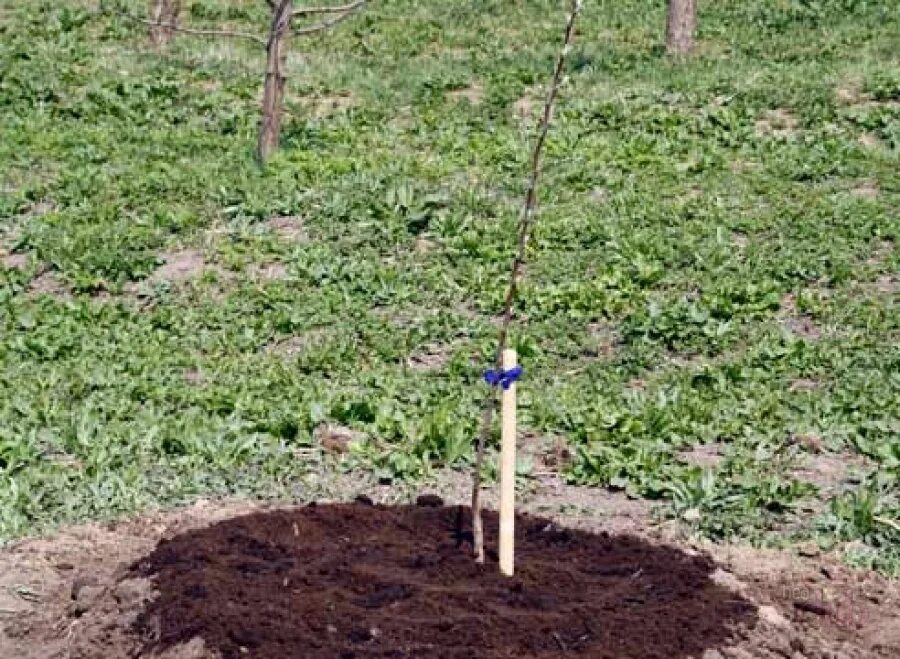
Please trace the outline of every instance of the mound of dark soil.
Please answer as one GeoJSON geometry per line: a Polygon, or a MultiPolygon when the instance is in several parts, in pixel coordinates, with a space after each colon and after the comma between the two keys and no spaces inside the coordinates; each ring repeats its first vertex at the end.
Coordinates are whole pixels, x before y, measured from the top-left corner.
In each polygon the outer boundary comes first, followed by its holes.
{"type": "MultiPolygon", "coordinates": [[[[754,625],[755,607],[709,580],[715,565],[706,558],[634,538],[590,534],[560,527],[547,520],[524,516],[517,521],[517,576],[504,579],[492,563],[481,567],[472,561],[467,509],[426,506],[394,508],[353,504],[318,506],[246,515],[162,541],[154,551],[131,569],[134,576],[151,576],[159,593],[135,623],[147,653],[168,649],[197,637],[226,659],[252,657],[279,659],[354,657],[431,658],[516,657],[676,658],[702,655],[704,650],[723,644],[737,629],[754,625]]],[[[486,514],[487,541],[493,546],[496,536],[497,516],[486,514]]]]}

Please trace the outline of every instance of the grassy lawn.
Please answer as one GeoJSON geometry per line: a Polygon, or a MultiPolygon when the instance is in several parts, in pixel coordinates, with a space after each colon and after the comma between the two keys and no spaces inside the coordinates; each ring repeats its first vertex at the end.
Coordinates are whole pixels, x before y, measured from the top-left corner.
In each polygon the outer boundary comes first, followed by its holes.
{"type": "MultiPolygon", "coordinates": [[[[264,172],[252,160],[264,58],[253,42],[180,36],[164,53],[150,48],[144,27],[84,0],[0,0],[0,540],[64,522],[121,515],[217,493],[302,497],[304,477],[328,466],[315,430],[326,424],[358,433],[342,466],[413,482],[442,467],[467,468],[484,390],[479,379],[497,340],[493,319],[503,295],[537,112],[562,29],[564,3],[554,0],[381,0],[331,33],[293,42],[283,149],[264,172]]],[[[900,572],[900,5],[850,0],[701,1],[698,55],[674,63],[662,54],[663,1],[587,2],[547,151],[539,217],[513,339],[528,373],[520,389],[523,431],[570,442],[566,479],[661,501],[662,510],[712,538],[839,543],[850,560],[900,572]]],[[[186,13],[191,23],[264,32],[268,10],[262,1],[194,0],[186,13]]],[[[143,13],[145,2],[102,3],[143,13]]]]}

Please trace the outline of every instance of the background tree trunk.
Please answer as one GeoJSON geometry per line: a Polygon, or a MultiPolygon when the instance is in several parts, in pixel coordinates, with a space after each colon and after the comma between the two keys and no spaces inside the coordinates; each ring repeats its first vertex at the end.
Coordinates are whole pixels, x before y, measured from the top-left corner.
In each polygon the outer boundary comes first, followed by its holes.
{"type": "Polygon", "coordinates": [[[293,0],[279,0],[273,11],[273,17],[267,47],[267,59],[264,92],[257,150],[257,156],[261,163],[265,163],[270,155],[278,148],[281,122],[283,101],[286,79],[285,75],[286,61],[286,43],[289,33],[293,11],[293,0]]]}
{"type": "Polygon", "coordinates": [[[151,7],[150,20],[153,24],[150,28],[150,35],[152,43],[158,47],[164,47],[171,40],[173,33],[173,29],[167,26],[177,25],[179,17],[181,5],[181,0],[153,0],[151,7]]]}
{"type": "Polygon", "coordinates": [[[694,37],[696,26],[696,0],[668,0],[668,7],[666,38],[666,49],[669,54],[681,55],[690,53],[694,47],[694,37]]]}

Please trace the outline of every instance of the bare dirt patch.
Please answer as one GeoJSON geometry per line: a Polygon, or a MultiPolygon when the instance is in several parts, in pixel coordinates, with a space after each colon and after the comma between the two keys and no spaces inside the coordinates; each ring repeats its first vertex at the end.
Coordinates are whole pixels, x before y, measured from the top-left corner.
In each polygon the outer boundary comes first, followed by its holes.
{"type": "Polygon", "coordinates": [[[604,203],[608,200],[609,196],[609,190],[601,186],[599,186],[592,189],[588,194],[589,200],[595,203],[600,204],[604,203]]]}
{"type": "Polygon", "coordinates": [[[407,360],[407,366],[411,369],[419,371],[432,371],[439,370],[445,366],[449,361],[452,355],[452,346],[436,343],[432,343],[425,346],[410,356],[407,360]]]}
{"type": "MultiPolygon", "coordinates": [[[[117,569],[102,575],[81,575],[62,587],[61,597],[70,601],[64,614],[66,645],[72,656],[149,656],[193,643],[202,656],[283,658],[352,656],[437,657],[556,657],[570,653],[593,657],[697,656],[707,648],[721,645],[756,625],[755,605],[709,579],[715,567],[710,558],[631,536],[597,535],[563,527],[548,519],[521,517],[517,526],[518,572],[514,580],[501,577],[493,566],[478,566],[472,561],[465,508],[435,506],[430,505],[394,508],[364,505],[315,506],[254,513],[176,534],[167,534],[152,551],[133,545],[117,569]]],[[[496,515],[487,514],[487,541],[492,548],[496,541],[496,515]]]]}
{"type": "Polygon", "coordinates": [[[451,100],[457,102],[464,100],[474,106],[478,105],[482,102],[484,95],[483,87],[477,82],[473,82],[469,86],[449,91],[446,96],[451,100]]]}
{"type": "Polygon", "coordinates": [[[761,622],[743,643],[721,652],[724,657],[758,658],[789,657],[793,659],[827,657],[867,659],[894,656],[900,651],[900,644],[891,631],[900,628],[900,616],[895,608],[900,602],[898,584],[870,572],[850,569],[836,562],[833,557],[806,557],[789,552],[736,545],[712,545],[703,542],[699,548],[710,551],[724,571],[736,577],[738,590],[757,604],[761,622]],[[789,644],[787,649],[781,645],[786,638],[789,644]]]}
{"type": "Polygon", "coordinates": [[[207,266],[204,256],[198,250],[186,249],[176,252],[168,252],[160,255],[162,263],[145,281],[151,284],[164,282],[179,283],[197,279],[203,274],[207,266]]]}
{"type": "Polygon", "coordinates": [[[55,271],[48,269],[40,274],[31,281],[28,287],[28,293],[37,296],[44,295],[63,300],[71,299],[72,295],[70,290],[55,271]]]}
{"type": "Polygon", "coordinates": [[[815,391],[821,388],[822,384],[819,381],[807,378],[798,378],[789,382],[789,391],[794,392],[808,392],[815,391]]]}
{"type": "Polygon", "coordinates": [[[792,476],[796,479],[814,484],[820,489],[823,495],[832,495],[838,492],[846,485],[858,482],[867,468],[866,460],[856,455],[825,452],[820,442],[817,446],[809,446],[809,439],[806,439],[806,447],[809,453],[801,457],[800,466],[792,471],[792,476]]]}
{"type": "Polygon", "coordinates": [[[815,341],[821,338],[823,332],[809,316],[800,316],[798,317],[792,317],[785,319],[782,323],[783,327],[792,334],[800,338],[811,341],[815,341]]]}
{"type": "Polygon", "coordinates": [[[610,533],[637,535],[656,541],[671,540],[675,537],[664,524],[653,518],[651,503],[643,499],[630,497],[625,492],[570,485],[557,476],[537,474],[535,487],[522,495],[522,509],[536,514],[549,515],[568,526],[589,530],[603,530],[610,533]]]}
{"type": "Polygon", "coordinates": [[[762,137],[766,136],[783,137],[787,137],[796,133],[799,124],[795,116],[787,108],[779,108],[774,110],[768,110],[756,121],[755,125],[756,135],[762,137]]]}
{"type": "Polygon", "coordinates": [[[418,236],[414,243],[414,249],[415,253],[422,255],[428,254],[430,252],[435,248],[436,244],[431,240],[422,236],[418,236]]]}
{"type": "Polygon", "coordinates": [[[697,466],[703,468],[714,468],[721,464],[724,459],[724,446],[716,443],[698,445],[682,451],[677,454],[678,459],[690,465],[697,466]]]}
{"type": "Polygon", "coordinates": [[[529,120],[534,118],[543,101],[540,87],[536,86],[527,90],[524,94],[515,101],[512,106],[513,116],[521,120],[529,120]]]}
{"type": "Polygon", "coordinates": [[[205,92],[211,92],[218,91],[222,86],[220,81],[216,79],[212,78],[211,79],[201,80],[196,83],[196,87],[205,92]]]}
{"type": "Polygon", "coordinates": [[[45,215],[54,211],[56,207],[52,202],[45,200],[38,201],[30,205],[25,212],[25,217],[28,219],[45,215]]]}
{"type": "Polygon", "coordinates": [[[860,103],[864,98],[858,81],[848,81],[842,84],[835,89],[835,97],[838,102],[843,105],[854,105],[860,103]]]}
{"type": "Polygon", "coordinates": [[[203,275],[208,266],[204,256],[198,250],[186,249],[178,252],[166,253],[161,256],[163,263],[149,278],[154,281],[182,282],[196,279],[203,275]]]}
{"type": "Polygon", "coordinates": [[[7,269],[28,273],[31,278],[27,285],[26,292],[30,297],[47,296],[62,300],[72,300],[72,291],[55,270],[47,264],[38,264],[33,268],[33,257],[26,253],[6,253],[0,246],[0,266],[7,269]]]}
{"type": "Polygon", "coordinates": [[[301,334],[280,338],[269,344],[266,348],[267,352],[287,358],[294,357],[310,349],[312,349],[322,344],[326,338],[326,334],[325,330],[317,329],[312,329],[301,334]]]}
{"type": "Polygon", "coordinates": [[[733,231],[731,234],[731,241],[733,245],[739,249],[743,249],[747,247],[750,243],[750,239],[748,235],[741,231],[733,231]]]}
{"type": "Polygon", "coordinates": [[[825,444],[822,437],[815,433],[810,433],[796,433],[791,436],[791,442],[801,446],[807,451],[813,453],[822,453],[825,449],[825,444]]]}
{"type": "Polygon", "coordinates": [[[333,94],[324,94],[296,97],[292,98],[292,104],[299,106],[300,110],[297,114],[302,117],[312,117],[316,119],[323,119],[348,110],[355,106],[356,102],[350,91],[333,94]]]}
{"type": "Polygon", "coordinates": [[[24,253],[6,253],[0,247],[0,262],[4,268],[8,269],[21,270],[27,269],[31,261],[30,256],[24,253]]]}
{"type": "Polygon", "coordinates": [[[541,484],[555,483],[559,473],[571,462],[572,452],[565,437],[559,436],[548,436],[533,432],[522,432],[517,442],[519,459],[531,465],[531,475],[537,478],[541,484]]]}
{"type": "Polygon", "coordinates": [[[705,354],[692,352],[688,353],[669,351],[666,356],[666,363],[677,369],[685,371],[698,371],[715,365],[724,359],[721,357],[711,357],[705,354]]]}
{"type": "MultiPolygon", "coordinates": [[[[592,487],[577,486],[566,483],[557,472],[548,468],[558,448],[563,460],[567,459],[565,442],[561,446],[556,438],[548,438],[534,435],[527,438],[521,453],[531,456],[535,465],[534,478],[521,487],[518,497],[519,511],[548,516],[569,527],[584,530],[639,535],[647,539],[662,541],[676,541],[679,537],[669,523],[655,519],[652,514],[652,503],[644,499],[630,497],[624,492],[592,487]],[[547,471],[541,471],[542,462],[547,471]]],[[[453,470],[442,470],[428,482],[428,491],[439,492],[448,504],[467,506],[471,498],[471,474],[453,470]]],[[[486,507],[498,508],[499,500],[496,488],[486,487],[481,494],[486,507]]]]}
{"type": "Polygon", "coordinates": [[[754,162],[739,158],[733,158],[729,164],[729,170],[736,174],[740,174],[757,169],[758,165],[754,162]]]}
{"type": "MultiPolygon", "coordinates": [[[[553,657],[570,652],[599,657],[635,657],[651,655],[665,647],[671,658],[691,656],[732,636],[730,626],[754,623],[754,605],[710,581],[713,565],[708,559],[633,538],[591,534],[558,527],[548,519],[522,517],[518,520],[519,572],[513,580],[501,577],[493,567],[479,567],[471,560],[465,509],[425,506],[393,508],[359,505],[337,505],[255,514],[195,531],[165,542],[132,569],[135,574],[153,578],[160,594],[137,620],[137,629],[149,632],[145,649],[161,649],[199,637],[226,657],[253,653],[266,658],[364,656],[509,657],[553,657]]],[[[495,535],[496,518],[489,514],[487,523],[490,535],[495,535]]]]}
{"type": "Polygon", "coordinates": [[[320,446],[324,451],[334,454],[343,454],[349,452],[352,444],[364,441],[365,435],[348,427],[328,424],[324,424],[317,427],[313,433],[313,438],[316,444],[320,446]]]}
{"type": "MultiPolygon", "coordinates": [[[[870,659],[898,656],[897,586],[873,573],[849,569],[824,556],[809,558],[780,551],[659,539],[617,532],[608,501],[622,509],[647,503],[598,490],[559,485],[558,504],[565,510],[549,519],[521,516],[517,529],[518,573],[512,580],[498,577],[489,552],[489,565],[480,568],[471,561],[466,507],[440,507],[440,499],[424,497],[422,506],[392,508],[360,504],[273,509],[240,502],[220,505],[202,501],[189,509],[112,524],[73,527],[49,538],[20,541],[0,551],[0,656],[33,659],[154,657],[204,659],[357,656],[509,657],[565,657],[823,658],[870,659]]],[[[487,515],[488,548],[495,548],[497,517],[487,515]]],[[[546,493],[539,498],[550,510],[555,499],[546,493]]]]}
{"type": "Polygon", "coordinates": [[[871,149],[878,149],[881,145],[881,140],[875,135],[871,133],[863,133],[858,136],[857,140],[863,147],[871,149]]]}
{"type": "Polygon", "coordinates": [[[244,502],[212,505],[202,500],[190,508],[174,513],[148,515],[128,522],[75,526],[50,537],[24,540],[0,550],[0,657],[13,659],[117,659],[132,656],[96,647],[92,641],[81,642],[97,634],[104,634],[111,649],[124,642],[148,592],[147,583],[134,583],[124,574],[131,563],[151,550],[161,538],[173,536],[189,528],[257,509],[257,505],[244,502]]]}
{"type": "Polygon", "coordinates": [[[866,181],[851,189],[851,195],[855,197],[867,200],[874,200],[878,198],[880,191],[876,181],[866,181]]]}
{"type": "Polygon", "coordinates": [[[589,349],[590,356],[608,358],[612,356],[621,344],[621,335],[615,327],[607,323],[598,322],[588,323],[587,331],[591,339],[592,345],[589,349]]]}
{"type": "Polygon", "coordinates": [[[849,108],[865,110],[875,109],[885,107],[890,108],[898,106],[898,102],[893,99],[876,99],[870,94],[863,91],[861,81],[857,79],[851,79],[838,86],[835,90],[835,98],[838,104],[849,108]]]}
{"type": "Polygon", "coordinates": [[[195,368],[187,368],[183,373],[183,377],[185,382],[192,385],[201,385],[206,382],[207,379],[202,370],[195,368]]]}
{"type": "Polygon", "coordinates": [[[280,238],[289,242],[306,242],[309,238],[302,219],[300,216],[293,215],[291,216],[282,216],[274,217],[266,221],[265,225],[271,230],[280,238]]]}
{"type": "Polygon", "coordinates": [[[822,330],[811,317],[805,314],[801,313],[797,306],[796,294],[788,293],[782,297],[778,314],[781,327],[788,332],[799,338],[810,341],[815,341],[821,338],[823,334],[822,330]]]}
{"type": "Polygon", "coordinates": [[[204,295],[217,297],[223,295],[227,289],[225,285],[233,279],[234,274],[217,265],[209,263],[200,250],[188,248],[178,251],[164,252],[159,255],[161,265],[143,280],[128,282],[123,288],[124,295],[119,299],[143,300],[142,305],[152,304],[153,288],[162,285],[168,285],[178,289],[190,289],[189,285],[203,278],[211,276],[217,285],[204,291],[204,295]]]}
{"type": "Polygon", "coordinates": [[[890,274],[885,274],[879,276],[876,280],[876,288],[879,293],[886,294],[895,294],[900,292],[900,277],[890,274]]]}
{"type": "Polygon", "coordinates": [[[876,267],[883,266],[890,257],[895,248],[895,243],[890,240],[876,240],[872,245],[871,251],[865,262],[867,265],[876,267]]]}
{"type": "MultiPolygon", "coordinates": [[[[517,656],[650,657],[866,659],[895,657],[900,650],[897,585],[873,573],[849,569],[827,556],[804,557],[781,551],[687,541],[671,526],[652,525],[648,502],[594,488],[575,488],[549,478],[523,496],[522,509],[552,516],[552,520],[521,519],[519,526],[519,575],[513,580],[499,579],[491,567],[480,569],[469,560],[466,508],[383,508],[367,505],[269,509],[246,503],[213,504],[203,501],[188,509],[115,524],[79,526],[48,538],[21,541],[0,551],[0,656],[27,659],[162,657],[170,659],[221,659],[228,657],[359,656],[507,657],[498,648],[516,646],[517,656]],[[494,635],[507,627],[516,631],[511,639],[494,635]]],[[[468,476],[451,471],[457,477],[442,478],[438,490],[465,502],[468,498],[468,476]]],[[[397,494],[353,477],[345,483],[348,492],[367,487],[380,500],[397,494]]],[[[489,548],[495,547],[496,517],[488,516],[489,548]]]]}
{"type": "Polygon", "coordinates": [[[268,263],[257,263],[251,264],[248,268],[248,273],[253,280],[262,281],[272,281],[284,279],[288,276],[288,270],[285,264],[278,262],[270,262],[268,263]]]}
{"type": "Polygon", "coordinates": [[[414,128],[416,124],[411,107],[409,106],[401,106],[395,110],[394,116],[390,119],[389,124],[391,127],[399,131],[406,131],[414,128]]]}

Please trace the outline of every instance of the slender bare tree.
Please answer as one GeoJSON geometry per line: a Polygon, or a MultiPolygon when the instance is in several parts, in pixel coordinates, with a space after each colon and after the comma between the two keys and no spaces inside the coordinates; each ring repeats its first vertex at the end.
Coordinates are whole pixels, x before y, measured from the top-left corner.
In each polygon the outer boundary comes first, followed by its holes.
{"type": "Polygon", "coordinates": [[[152,0],[149,19],[150,27],[149,31],[151,40],[156,47],[163,47],[168,44],[178,24],[181,6],[181,0],[152,0]]]}
{"type": "Polygon", "coordinates": [[[267,56],[262,108],[257,146],[257,157],[263,164],[278,147],[280,135],[284,93],[286,84],[286,39],[290,28],[293,15],[293,0],[278,0],[273,5],[273,13],[267,46],[267,56]]]}
{"type": "Polygon", "coordinates": [[[278,147],[286,82],[286,66],[288,41],[291,36],[305,36],[327,30],[347,19],[366,4],[368,0],[354,0],[342,5],[307,6],[295,7],[295,0],[264,0],[272,14],[267,38],[252,33],[220,29],[201,29],[181,26],[178,22],[181,0],[152,0],[149,18],[138,17],[120,11],[119,14],[131,20],[149,25],[151,38],[156,45],[164,46],[175,32],[199,36],[240,38],[250,40],[266,47],[267,56],[261,115],[257,145],[257,158],[264,164],[278,147]],[[317,16],[325,17],[317,22],[295,23],[317,16]]]}
{"type": "Polygon", "coordinates": [[[278,148],[286,80],[285,72],[288,42],[289,37],[307,35],[326,30],[349,18],[352,14],[365,5],[367,0],[355,0],[343,5],[294,7],[295,0],[265,0],[272,10],[272,20],[266,45],[267,58],[262,110],[257,148],[257,158],[264,164],[271,154],[278,148]],[[294,20],[316,15],[327,15],[325,19],[317,23],[293,26],[294,20]]]}
{"type": "MultiPolygon", "coordinates": [[[[550,128],[555,100],[564,81],[564,72],[566,61],[575,33],[575,22],[582,8],[583,0],[571,0],[570,11],[567,18],[562,45],[556,60],[530,159],[530,171],[525,198],[517,229],[515,254],[511,266],[508,286],[504,300],[494,364],[496,373],[502,373],[502,354],[506,349],[529,239],[534,224],[537,202],[537,190],[541,169],[541,159],[544,145],[550,128]]],[[[477,439],[475,464],[473,470],[472,495],[472,506],[473,552],[476,562],[484,564],[485,556],[481,496],[482,472],[486,442],[491,429],[493,415],[497,397],[493,387],[485,399],[482,411],[481,428],[477,439]]]]}
{"type": "Polygon", "coordinates": [[[668,7],[666,33],[666,49],[669,54],[678,55],[688,54],[693,51],[696,26],[696,0],[668,0],[668,7]]]}

